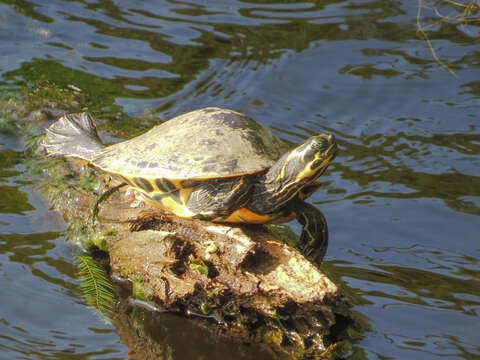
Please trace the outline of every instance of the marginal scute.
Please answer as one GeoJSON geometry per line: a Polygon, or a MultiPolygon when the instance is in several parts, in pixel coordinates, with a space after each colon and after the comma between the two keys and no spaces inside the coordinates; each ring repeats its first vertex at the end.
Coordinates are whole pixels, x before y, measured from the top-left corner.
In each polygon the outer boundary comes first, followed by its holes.
{"type": "Polygon", "coordinates": [[[148,179],[138,178],[134,178],[134,183],[140,188],[148,192],[150,192],[154,191],[154,187],[153,186],[148,179]]]}
{"type": "Polygon", "coordinates": [[[181,115],[153,128],[144,134],[130,140],[106,147],[92,160],[93,164],[106,171],[128,176],[155,179],[204,179],[226,177],[257,173],[273,165],[290,146],[285,142],[277,138],[272,132],[240,113],[231,110],[215,108],[207,108],[181,115]]]}

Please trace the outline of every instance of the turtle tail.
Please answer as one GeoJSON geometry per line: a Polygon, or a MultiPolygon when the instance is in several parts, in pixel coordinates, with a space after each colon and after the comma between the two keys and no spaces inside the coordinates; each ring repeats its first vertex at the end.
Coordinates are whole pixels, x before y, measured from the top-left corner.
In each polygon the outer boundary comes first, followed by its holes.
{"type": "Polygon", "coordinates": [[[66,114],[62,116],[46,130],[46,136],[43,143],[44,148],[49,156],[62,156],[75,157],[91,161],[96,154],[104,147],[97,133],[95,122],[92,116],[86,113],[79,114],[66,114]]]}

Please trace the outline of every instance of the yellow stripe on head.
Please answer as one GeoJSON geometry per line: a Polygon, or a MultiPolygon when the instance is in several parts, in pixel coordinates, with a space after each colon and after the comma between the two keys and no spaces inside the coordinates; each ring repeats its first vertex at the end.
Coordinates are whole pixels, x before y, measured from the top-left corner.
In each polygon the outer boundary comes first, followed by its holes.
{"type": "Polygon", "coordinates": [[[303,144],[299,146],[283,157],[279,161],[271,170],[279,172],[272,176],[269,181],[265,183],[272,186],[267,186],[267,191],[273,195],[281,205],[286,203],[295,196],[303,187],[308,185],[315,181],[319,176],[323,174],[335,156],[337,149],[336,141],[333,135],[320,134],[309,139],[303,144]]]}

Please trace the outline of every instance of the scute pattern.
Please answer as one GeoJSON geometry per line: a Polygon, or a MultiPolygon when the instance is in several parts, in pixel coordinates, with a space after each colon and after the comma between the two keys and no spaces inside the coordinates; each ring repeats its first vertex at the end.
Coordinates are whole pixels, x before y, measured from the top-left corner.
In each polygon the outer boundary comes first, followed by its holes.
{"type": "Polygon", "coordinates": [[[144,134],[130,140],[106,147],[92,160],[93,164],[106,171],[136,177],[174,179],[202,179],[228,177],[259,172],[273,165],[290,146],[272,133],[243,114],[231,110],[216,108],[205,108],[179,116],[153,128],[144,134]]]}

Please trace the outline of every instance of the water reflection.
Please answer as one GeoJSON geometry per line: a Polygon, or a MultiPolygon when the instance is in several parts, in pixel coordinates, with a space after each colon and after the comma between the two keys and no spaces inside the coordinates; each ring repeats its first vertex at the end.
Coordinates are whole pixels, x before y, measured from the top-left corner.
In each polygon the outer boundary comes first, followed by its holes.
{"type": "Polygon", "coordinates": [[[425,270],[397,266],[379,265],[375,266],[374,270],[370,269],[349,268],[343,264],[340,270],[343,276],[347,278],[359,279],[374,284],[372,289],[363,289],[362,294],[366,296],[384,297],[389,299],[398,300],[399,303],[411,303],[419,305],[455,310],[460,311],[468,315],[475,315],[473,309],[480,301],[480,296],[476,290],[480,285],[479,281],[475,278],[461,280],[457,277],[448,276],[425,270]]]}
{"type": "Polygon", "coordinates": [[[224,359],[226,354],[235,354],[234,357],[238,359],[263,359],[282,358],[279,354],[271,353],[267,347],[259,345],[249,347],[239,344],[237,340],[229,338],[228,334],[222,334],[221,330],[216,337],[209,337],[204,335],[210,333],[214,324],[194,317],[186,319],[173,314],[163,313],[159,314],[139,307],[132,307],[124,299],[120,305],[123,309],[112,320],[122,342],[130,349],[129,353],[133,359],[186,359],[207,357],[214,359],[224,359]]]}

